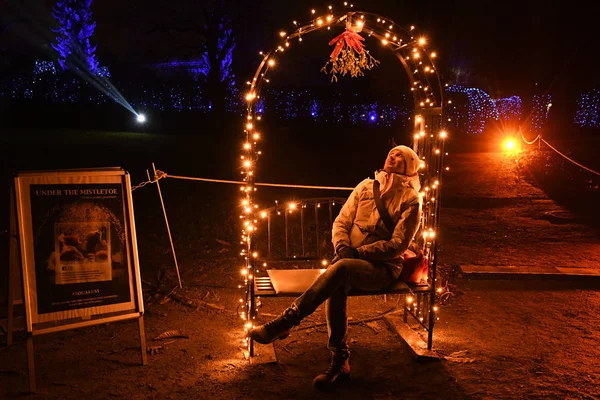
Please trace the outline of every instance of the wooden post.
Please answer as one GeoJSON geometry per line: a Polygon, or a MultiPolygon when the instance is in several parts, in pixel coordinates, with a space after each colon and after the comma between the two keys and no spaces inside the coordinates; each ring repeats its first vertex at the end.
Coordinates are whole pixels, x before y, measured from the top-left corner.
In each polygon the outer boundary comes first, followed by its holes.
{"type": "Polygon", "coordinates": [[[288,215],[289,211],[288,210],[284,210],[285,230],[285,254],[286,258],[289,257],[289,253],[288,226],[288,215]]]}
{"type": "Polygon", "coordinates": [[[304,232],[304,208],[302,204],[301,207],[300,213],[301,221],[301,239],[302,253],[302,257],[305,257],[305,251],[304,232]]]}
{"type": "Polygon", "coordinates": [[[408,322],[408,310],[407,301],[407,297],[408,296],[404,295],[404,299],[403,316],[403,322],[406,323],[408,322]]]}
{"type": "Polygon", "coordinates": [[[139,335],[140,337],[141,357],[142,365],[147,365],[147,359],[146,342],[144,325],[143,316],[142,314],[138,320],[139,335]]]}
{"type": "Polygon", "coordinates": [[[19,292],[22,296],[20,253],[17,226],[17,220],[15,198],[14,187],[11,187],[10,193],[9,240],[10,244],[9,255],[9,260],[7,300],[8,311],[7,316],[7,347],[11,346],[13,341],[13,333],[15,329],[14,324],[15,319],[14,314],[15,305],[23,304],[22,297],[19,299],[19,292]]]}
{"type": "Polygon", "coordinates": [[[430,284],[431,286],[429,306],[429,314],[428,335],[427,346],[428,350],[432,350],[433,334],[433,330],[435,323],[436,318],[435,315],[435,284],[437,273],[437,256],[438,250],[437,241],[434,243],[433,250],[432,275],[430,284]]]}
{"type": "Polygon", "coordinates": [[[271,213],[269,210],[267,217],[267,223],[268,247],[268,258],[272,257],[271,256],[271,213]]]}
{"type": "Polygon", "coordinates": [[[315,223],[316,243],[316,253],[317,257],[320,257],[321,249],[320,250],[319,231],[319,219],[318,215],[319,203],[315,204],[315,223]]]}
{"type": "Polygon", "coordinates": [[[179,286],[181,289],[182,287],[181,279],[179,269],[175,251],[168,220],[164,203],[160,187],[159,179],[156,179],[156,173],[157,171],[155,167],[154,163],[152,163],[153,170],[160,199],[166,224],[168,234],[174,259],[177,274],[178,278],[179,286]]]}
{"type": "Polygon", "coordinates": [[[36,393],[36,381],[35,370],[34,357],[33,338],[33,334],[29,331],[27,338],[27,350],[28,370],[28,374],[30,393],[36,393]]]}
{"type": "Polygon", "coordinates": [[[14,289],[12,284],[13,276],[13,262],[11,257],[9,266],[8,283],[7,308],[8,306],[7,325],[7,341],[6,346],[9,347],[12,345],[14,324],[14,305],[13,301],[14,297],[14,289]]]}

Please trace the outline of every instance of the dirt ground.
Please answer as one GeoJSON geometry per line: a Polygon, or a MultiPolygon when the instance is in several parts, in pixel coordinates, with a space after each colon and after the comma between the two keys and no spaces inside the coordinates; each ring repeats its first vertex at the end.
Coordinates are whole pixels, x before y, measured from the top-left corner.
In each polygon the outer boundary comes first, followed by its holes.
{"type": "MultiPolygon", "coordinates": [[[[562,266],[600,269],[598,232],[582,223],[584,219],[572,216],[517,174],[513,159],[498,153],[463,153],[448,157],[449,172],[445,175],[442,204],[440,270],[450,280],[448,301],[441,306],[434,334],[434,348],[441,357],[438,361],[416,362],[401,341],[380,321],[350,325],[352,379],[331,393],[321,394],[312,389],[311,380],[328,365],[324,311],[321,307],[288,338],[274,344],[279,363],[255,365],[247,361],[240,346],[244,333],[236,309],[240,295],[239,259],[232,250],[207,247],[203,255],[185,248],[184,237],[178,237],[184,286],[167,297],[176,282],[168,241],[149,227],[160,223],[161,214],[144,219],[138,235],[145,237],[141,263],[161,264],[159,277],[144,273],[146,305],[145,330],[149,346],[161,346],[155,354],[148,354],[148,365],[141,367],[137,324],[133,321],[100,325],[41,336],[34,338],[38,393],[27,397],[27,369],[25,345],[20,334],[11,348],[0,347],[0,398],[63,399],[299,399],[322,398],[370,399],[600,399],[600,283],[590,279],[552,280],[518,278],[503,280],[470,279],[459,272],[460,265],[503,266],[562,266]],[[174,329],[188,337],[153,341],[160,334],[174,329]],[[192,307],[176,300],[193,299],[192,307]]],[[[404,300],[396,295],[350,298],[349,314],[353,321],[376,316],[404,300]]],[[[291,299],[265,298],[259,314],[264,322],[286,307],[291,299]]],[[[156,193],[150,186],[135,195],[137,217],[150,205],[158,209],[156,193]]],[[[189,229],[187,239],[194,244],[189,229]]]]}

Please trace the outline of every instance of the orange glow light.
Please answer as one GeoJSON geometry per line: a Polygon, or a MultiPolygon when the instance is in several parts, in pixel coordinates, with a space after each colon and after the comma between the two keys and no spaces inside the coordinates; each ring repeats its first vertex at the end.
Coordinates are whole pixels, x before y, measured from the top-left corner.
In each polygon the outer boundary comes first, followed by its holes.
{"type": "Polygon", "coordinates": [[[518,152],[519,150],[519,145],[517,141],[514,137],[506,137],[502,143],[502,148],[503,146],[504,151],[511,153],[518,152]]]}

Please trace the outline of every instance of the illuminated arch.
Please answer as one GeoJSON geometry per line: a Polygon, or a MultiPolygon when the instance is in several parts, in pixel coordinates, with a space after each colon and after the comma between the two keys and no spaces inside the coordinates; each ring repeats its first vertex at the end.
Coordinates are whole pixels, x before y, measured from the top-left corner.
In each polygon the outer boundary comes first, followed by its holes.
{"type": "MultiPolygon", "coordinates": [[[[259,149],[261,112],[261,88],[269,81],[268,74],[271,68],[276,66],[278,58],[304,36],[316,30],[344,27],[361,33],[363,37],[377,40],[379,44],[390,49],[400,62],[409,79],[410,90],[414,100],[414,129],[413,148],[419,155],[422,161],[421,175],[424,212],[420,229],[414,240],[420,241],[434,271],[437,260],[437,234],[439,223],[439,198],[444,150],[444,141],[446,134],[443,130],[443,88],[438,70],[434,61],[436,54],[428,49],[426,38],[416,35],[415,26],[398,29],[394,22],[380,15],[368,12],[355,11],[352,6],[345,3],[346,11],[333,13],[331,5],[323,15],[311,10],[314,17],[310,23],[300,26],[295,20],[293,33],[280,32],[280,43],[270,51],[261,54],[262,59],[251,81],[247,82],[249,87],[245,97],[247,104],[245,136],[241,158],[244,179],[241,220],[243,224],[242,239],[245,262],[242,272],[245,278],[246,300],[240,299],[244,309],[241,314],[246,323],[246,329],[250,329],[256,313],[253,292],[253,274],[257,271],[252,261],[257,258],[253,238],[258,220],[258,207],[255,203],[255,177],[254,172],[260,153],[259,149]]],[[[434,318],[432,313],[428,318],[434,318]]]]}

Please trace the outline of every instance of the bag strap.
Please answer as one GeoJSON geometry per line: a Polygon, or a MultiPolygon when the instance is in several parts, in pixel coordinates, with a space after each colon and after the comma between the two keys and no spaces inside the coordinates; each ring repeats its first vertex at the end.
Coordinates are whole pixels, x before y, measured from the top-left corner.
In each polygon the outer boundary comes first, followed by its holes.
{"type": "Polygon", "coordinates": [[[382,201],[380,191],[380,184],[378,180],[374,180],[373,185],[373,190],[375,203],[378,211],[385,225],[392,235],[395,227],[395,225],[388,211],[385,207],[382,201]]]}

